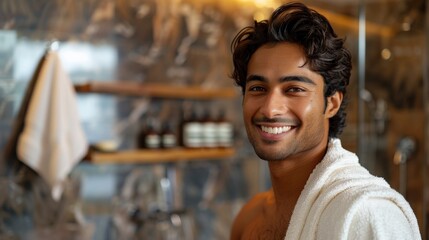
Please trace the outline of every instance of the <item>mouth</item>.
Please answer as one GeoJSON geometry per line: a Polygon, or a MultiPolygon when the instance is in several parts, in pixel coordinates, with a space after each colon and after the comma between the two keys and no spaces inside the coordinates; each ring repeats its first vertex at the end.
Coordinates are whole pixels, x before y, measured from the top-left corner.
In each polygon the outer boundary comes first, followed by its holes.
{"type": "Polygon", "coordinates": [[[270,142],[274,141],[276,142],[281,140],[292,133],[294,130],[300,126],[300,122],[297,120],[289,118],[278,119],[274,119],[262,118],[258,119],[254,118],[252,122],[256,128],[259,133],[259,137],[261,137],[263,141],[270,141],[270,142]]]}
{"type": "Polygon", "coordinates": [[[292,126],[281,126],[273,127],[260,125],[261,130],[265,133],[277,135],[280,134],[290,131],[292,128],[292,126]]]}

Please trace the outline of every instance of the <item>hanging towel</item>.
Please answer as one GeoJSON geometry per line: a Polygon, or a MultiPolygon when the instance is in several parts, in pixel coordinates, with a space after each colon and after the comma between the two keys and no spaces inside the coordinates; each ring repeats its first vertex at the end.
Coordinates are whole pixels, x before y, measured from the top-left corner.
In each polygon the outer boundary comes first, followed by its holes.
{"type": "Polygon", "coordinates": [[[54,200],[60,200],[63,190],[63,185],[68,175],[76,164],[83,158],[87,151],[88,145],[84,132],[80,124],[75,92],[70,78],[62,68],[58,54],[54,51],[48,51],[45,56],[44,62],[41,67],[30,99],[26,115],[24,121],[24,127],[18,139],[17,150],[17,155],[20,160],[31,168],[41,176],[48,184],[51,188],[51,193],[54,200]]]}
{"type": "Polygon", "coordinates": [[[312,239],[328,239],[332,240],[351,239],[413,239],[421,239],[419,229],[416,218],[409,204],[399,193],[392,189],[384,179],[373,176],[359,164],[358,159],[356,155],[342,148],[340,139],[331,139],[327,153],[324,158],[315,168],[309,178],[299,198],[292,215],[289,227],[286,234],[285,240],[312,239]]]}

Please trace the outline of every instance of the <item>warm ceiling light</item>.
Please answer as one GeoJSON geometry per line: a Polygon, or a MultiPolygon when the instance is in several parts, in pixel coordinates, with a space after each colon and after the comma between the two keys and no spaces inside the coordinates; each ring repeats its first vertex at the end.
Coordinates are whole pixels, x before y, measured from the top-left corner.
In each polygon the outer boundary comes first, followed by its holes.
{"type": "Polygon", "coordinates": [[[384,60],[387,60],[391,58],[392,54],[390,50],[386,48],[381,51],[381,55],[384,60]]]}
{"type": "Polygon", "coordinates": [[[256,6],[259,7],[274,7],[272,6],[276,5],[275,0],[254,0],[256,6]]]}
{"type": "Polygon", "coordinates": [[[276,0],[239,0],[244,3],[252,4],[259,8],[269,7],[272,8],[278,5],[278,1],[276,0]]]}
{"type": "Polygon", "coordinates": [[[240,4],[251,6],[253,9],[253,18],[258,21],[264,20],[268,18],[274,8],[275,9],[279,4],[279,0],[240,0],[238,1],[242,3],[240,4]]]}

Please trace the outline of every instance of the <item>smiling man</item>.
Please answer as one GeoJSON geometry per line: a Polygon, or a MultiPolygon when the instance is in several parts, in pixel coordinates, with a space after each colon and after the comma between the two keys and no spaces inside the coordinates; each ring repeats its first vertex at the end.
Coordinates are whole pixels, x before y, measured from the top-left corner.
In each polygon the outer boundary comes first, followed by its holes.
{"type": "Polygon", "coordinates": [[[290,3],[281,6],[274,12],[269,20],[258,22],[240,31],[232,43],[234,70],[232,76],[243,92],[243,115],[248,138],[258,156],[262,159],[268,161],[272,185],[270,190],[254,196],[240,211],[234,222],[231,233],[231,239],[306,239],[421,239],[415,215],[406,200],[382,179],[371,175],[367,170],[360,165],[356,155],[342,148],[339,137],[345,125],[346,89],[349,83],[351,67],[351,57],[349,51],[344,48],[344,41],[338,37],[325,17],[299,3],[290,3]]]}

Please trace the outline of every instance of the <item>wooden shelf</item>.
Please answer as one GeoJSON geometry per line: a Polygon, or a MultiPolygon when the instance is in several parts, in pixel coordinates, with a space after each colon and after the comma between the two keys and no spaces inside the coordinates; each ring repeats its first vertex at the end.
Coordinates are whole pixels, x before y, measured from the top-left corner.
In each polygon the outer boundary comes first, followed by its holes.
{"type": "Polygon", "coordinates": [[[131,150],[116,152],[108,153],[110,152],[100,152],[94,151],[89,153],[89,161],[96,164],[104,164],[108,163],[113,164],[136,163],[160,163],[184,161],[206,160],[224,158],[231,157],[235,155],[235,150],[231,148],[209,149],[192,149],[176,148],[174,149],[150,150],[131,150]]]}
{"type": "Polygon", "coordinates": [[[179,86],[160,84],[139,83],[127,81],[112,81],[108,82],[104,81],[91,81],[83,84],[76,84],[75,87],[76,92],[81,93],[97,93],[121,95],[134,96],[163,97],[161,98],[176,98],[187,99],[185,98],[198,99],[231,98],[238,96],[235,88],[206,88],[194,86],[179,86]]]}

